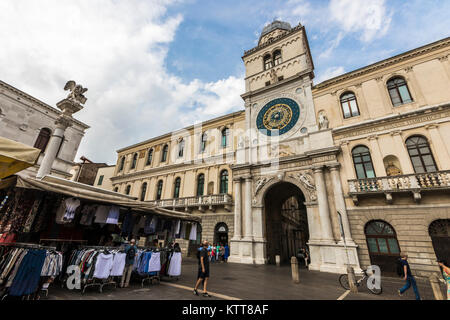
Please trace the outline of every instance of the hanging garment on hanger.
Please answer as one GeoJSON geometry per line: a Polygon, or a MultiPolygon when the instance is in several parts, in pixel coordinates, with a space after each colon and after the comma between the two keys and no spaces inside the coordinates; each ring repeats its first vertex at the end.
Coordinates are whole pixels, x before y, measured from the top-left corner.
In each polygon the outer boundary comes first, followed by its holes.
{"type": "Polygon", "coordinates": [[[85,205],[82,210],[82,212],[81,210],[82,216],[80,220],[80,224],[83,225],[88,226],[92,225],[95,215],[97,206],[95,205],[85,205]]]}
{"type": "Polygon", "coordinates": [[[100,253],[97,258],[95,265],[95,269],[93,277],[95,278],[102,279],[107,279],[110,275],[111,270],[113,265],[113,260],[114,256],[115,255],[111,254],[100,253]]]}
{"type": "Polygon", "coordinates": [[[110,211],[110,206],[100,205],[97,208],[95,215],[95,223],[101,223],[105,224],[107,220],[109,211],[110,211]]]}
{"type": "Polygon", "coordinates": [[[197,223],[193,223],[191,229],[190,233],[189,240],[196,240],[197,238],[197,223]]]}
{"type": "Polygon", "coordinates": [[[65,212],[63,217],[63,221],[66,222],[70,222],[74,219],[76,210],[80,205],[81,203],[79,199],[75,198],[70,198],[65,200],[65,212]]]}
{"type": "Polygon", "coordinates": [[[175,238],[177,235],[178,237],[180,233],[181,221],[182,220],[177,220],[175,230],[175,238]]]}
{"type": "Polygon", "coordinates": [[[106,221],[107,224],[118,224],[119,217],[119,213],[120,209],[119,207],[112,205],[114,206],[111,206],[109,211],[107,220],[106,221]]]}
{"type": "Polygon", "coordinates": [[[181,265],[182,259],[181,252],[173,252],[171,257],[169,265],[168,272],[167,272],[169,276],[180,276],[181,274],[181,265]]]}
{"type": "Polygon", "coordinates": [[[183,239],[185,238],[186,230],[186,222],[183,221],[181,224],[181,229],[179,238],[183,239]]]}
{"type": "Polygon", "coordinates": [[[143,216],[141,215],[136,215],[135,220],[134,227],[133,225],[132,233],[134,236],[138,235],[140,227],[141,221],[144,221],[145,224],[145,220],[143,216]]]}
{"type": "Polygon", "coordinates": [[[153,216],[151,215],[147,215],[149,216],[146,216],[145,220],[144,233],[148,235],[149,234],[153,234],[155,231],[155,229],[152,224],[153,216]]]}
{"type": "Polygon", "coordinates": [[[153,252],[149,261],[148,266],[148,272],[157,272],[161,270],[160,252],[153,252]]]}
{"type": "Polygon", "coordinates": [[[122,276],[125,267],[126,257],[126,253],[118,252],[114,254],[113,263],[113,265],[111,271],[110,276],[122,276]]]}

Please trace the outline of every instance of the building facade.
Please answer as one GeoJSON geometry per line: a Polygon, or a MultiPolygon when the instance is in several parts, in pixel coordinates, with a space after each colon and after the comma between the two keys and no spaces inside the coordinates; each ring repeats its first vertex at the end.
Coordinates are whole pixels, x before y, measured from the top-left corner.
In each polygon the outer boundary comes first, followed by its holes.
{"type": "Polygon", "coordinates": [[[107,165],[109,166],[100,167],[98,168],[96,178],[95,176],[95,181],[93,185],[99,188],[111,191],[113,191],[113,187],[111,179],[114,176],[115,172],[115,166],[113,165],[107,165]]]}
{"type": "Polygon", "coordinates": [[[257,47],[245,52],[242,58],[246,69],[244,100],[245,110],[227,115],[118,150],[118,159],[112,183],[115,191],[133,195],[161,206],[189,212],[202,217],[201,237],[211,242],[227,242],[231,244],[231,262],[260,264],[274,263],[277,255],[286,262],[302,247],[309,248],[311,259],[310,269],[336,273],[345,272],[347,263],[353,265],[357,271],[372,264],[380,265],[383,272],[391,272],[400,250],[410,252],[411,263],[419,276],[436,270],[435,257],[448,254],[450,166],[449,156],[450,66],[448,61],[450,39],[446,39],[314,85],[314,66],[304,25],[292,27],[286,22],[275,21],[263,29],[257,47]]]}
{"type": "MultiPolygon", "coordinates": [[[[56,127],[55,121],[62,112],[0,80],[0,136],[43,150],[36,165],[20,172],[19,174],[28,177],[35,177],[44,157],[48,143],[56,127]]],[[[63,178],[71,178],[70,170],[74,164],[74,160],[80,143],[86,131],[90,127],[79,121],[75,120],[72,126],[67,129],[62,143],[59,148],[56,159],[53,164],[51,174],[63,178]]]]}
{"type": "Polygon", "coordinates": [[[71,176],[70,180],[90,185],[94,185],[97,175],[99,168],[105,167],[108,165],[105,163],[95,163],[83,156],[80,158],[81,162],[75,164],[72,168],[70,172],[72,176],[71,176]]]}

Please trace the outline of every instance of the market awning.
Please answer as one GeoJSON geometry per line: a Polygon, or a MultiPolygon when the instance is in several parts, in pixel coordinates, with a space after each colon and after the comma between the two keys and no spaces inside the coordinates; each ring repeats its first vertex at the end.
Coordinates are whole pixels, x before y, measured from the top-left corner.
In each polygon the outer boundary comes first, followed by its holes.
{"type": "Polygon", "coordinates": [[[158,215],[190,221],[201,221],[201,218],[196,216],[176,211],[160,208],[152,204],[140,201],[135,198],[115,192],[102,189],[92,186],[48,175],[41,179],[34,179],[17,176],[17,180],[16,187],[23,188],[33,189],[62,194],[90,201],[118,206],[128,208],[145,213],[160,214],[158,215]]]}
{"type": "Polygon", "coordinates": [[[40,150],[6,138],[0,137],[0,179],[7,177],[27,168],[35,164],[40,154],[40,150]]]}

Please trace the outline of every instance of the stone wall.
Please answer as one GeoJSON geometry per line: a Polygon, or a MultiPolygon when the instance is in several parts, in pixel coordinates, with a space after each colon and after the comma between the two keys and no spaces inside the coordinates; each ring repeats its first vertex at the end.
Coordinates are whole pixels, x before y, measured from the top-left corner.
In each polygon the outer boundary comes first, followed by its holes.
{"type": "Polygon", "coordinates": [[[206,214],[202,215],[202,224],[201,222],[202,230],[202,241],[205,240],[212,242],[214,241],[214,234],[215,228],[217,224],[222,222],[227,224],[228,228],[228,238],[229,240],[233,237],[234,233],[234,213],[214,213],[212,214],[206,214]]]}

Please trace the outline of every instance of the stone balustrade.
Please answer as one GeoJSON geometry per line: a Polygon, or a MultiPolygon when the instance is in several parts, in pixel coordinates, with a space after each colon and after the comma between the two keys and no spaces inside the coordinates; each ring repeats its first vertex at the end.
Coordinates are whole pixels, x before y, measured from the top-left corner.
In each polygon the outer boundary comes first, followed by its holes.
{"type": "Polygon", "coordinates": [[[421,173],[415,174],[394,176],[351,180],[348,181],[349,187],[349,194],[357,206],[358,202],[358,196],[360,195],[378,193],[384,193],[388,203],[392,203],[392,193],[401,192],[411,192],[414,196],[415,201],[419,202],[421,198],[420,192],[425,190],[446,189],[450,189],[450,170],[427,173],[421,173]]]}
{"type": "Polygon", "coordinates": [[[178,209],[182,208],[186,211],[190,211],[195,208],[202,212],[204,212],[207,208],[213,212],[219,206],[223,206],[227,211],[231,211],[231,208],[233,204],[232,196],[228,194],[217,194],[213,195],[208,195],[202,196],[188,197],[169,199],[146,201],[159,207],[166,208],[178,209]]]}

